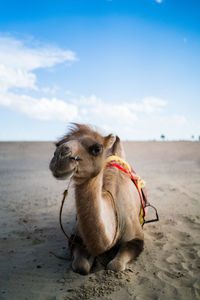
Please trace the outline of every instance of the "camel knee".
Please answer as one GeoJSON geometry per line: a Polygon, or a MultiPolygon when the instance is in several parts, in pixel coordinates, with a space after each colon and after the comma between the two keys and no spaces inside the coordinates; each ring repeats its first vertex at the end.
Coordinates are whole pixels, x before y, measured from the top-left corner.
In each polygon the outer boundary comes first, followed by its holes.
{"type": "Polygon", "coordinates": [[[73,271],[82,275],[86,275],[89,274],[91,267],[90,263],[89,262],[86,258],[82,257],[78,258],[77,260],[77,258],[73,260],[72,265],[72,267],[73,271]]]}
{"type": "Polygon", "coordinates": [[[144,244],[143,240],[138,239],[134,239],[134,240],[128,242],[124,244],[120,247],[118,252],[114,259],[110,261],[108,265],[107,264],[107,269],[109,269],[115,271],[122,271],[126,269],[126,265],[132,260],[136,258],[141,252],[143,249],[143,244],[144,244]]]}
{"type": "Polygon", "coordinates": [[[94,260],[94,257],[91,256],[87,254],[85,250],[81,251],[80,249],[74,249],[73,254],[73,258],[72,267],[73,271],[82,275],[86,275],[89,274],[91,268],[94,260]]]}
{"type": "Polygon", "coordinates": [[[123,260],[119,258],[114,258],[116,259],[111,260],[106,267],[107,270],[111,270],[117,272],[122,271],[126,269],[126,264],[123,260]]]}

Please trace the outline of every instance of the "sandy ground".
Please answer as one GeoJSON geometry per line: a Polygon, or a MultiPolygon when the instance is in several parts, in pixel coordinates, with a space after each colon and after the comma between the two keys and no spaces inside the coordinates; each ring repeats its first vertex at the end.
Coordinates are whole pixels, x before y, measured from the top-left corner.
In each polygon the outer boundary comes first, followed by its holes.
{"type": "MultiPolygon", "coordinates": [[[[116,274],[110,271],[105,271],[102,266],[97,264],[95,271],[88,276],[83,276],[73,273],[71,266],[70,256],[66,240],[59,227],[58,216],[62,192],[66,186],[66,182],[56,181],[52,176],[48,168],[49,161],[54,150],[53,143],[0,143],[0,299],[32,299],[46,300],[65,299],[89,299],[122,300],[135,299],[139,300],[154,299],[200,299],[200,239],[199,235],[200,223],[200,143],[194,142],[124,142],[128,160],[136,171],[146,180],[150,202],[158,208],[160,218],[159,222],[144,226],[145,242],[145,247],[143,252],[137,260],[132,262],[126,271],[116,274]],[[48,252],[53,251],[59,255],[66,257],[69,261],[59,260],[48,252]]],[[[64,210],[64,221],[65,229],[69,232],[74,219],[73,202],[73,192],[72,189],[64,210]]]]}

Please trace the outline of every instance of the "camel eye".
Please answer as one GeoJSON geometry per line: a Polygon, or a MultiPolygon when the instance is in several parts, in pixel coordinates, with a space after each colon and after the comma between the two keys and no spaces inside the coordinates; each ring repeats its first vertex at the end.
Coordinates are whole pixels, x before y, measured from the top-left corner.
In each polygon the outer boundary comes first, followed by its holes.
{"type": "Polygon", "coordinates": [[[101,154],[102,152],[102,145],[98,144],[93,144],[93,145],[89,147],[89,150],[90,154],[94,155],[92,156],[97,156],[101,154]]]}

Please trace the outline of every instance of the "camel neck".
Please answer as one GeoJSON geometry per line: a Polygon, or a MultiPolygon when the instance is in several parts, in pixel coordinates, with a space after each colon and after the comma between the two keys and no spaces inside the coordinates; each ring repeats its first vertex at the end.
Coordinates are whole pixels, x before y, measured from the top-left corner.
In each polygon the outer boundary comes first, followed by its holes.
{"type": "Polygon", "coordinates": [[[91,254],[97,255],[106,251],[109,249],[113,241],[115,235],[116,225],[115,213],[112,206],[112,202],[108,194],[102,193],[103,170],[97,176],[80,185],[76,185],[75,188],[76,205],[78,224],[79,230],[86,246],[91,254]]]}

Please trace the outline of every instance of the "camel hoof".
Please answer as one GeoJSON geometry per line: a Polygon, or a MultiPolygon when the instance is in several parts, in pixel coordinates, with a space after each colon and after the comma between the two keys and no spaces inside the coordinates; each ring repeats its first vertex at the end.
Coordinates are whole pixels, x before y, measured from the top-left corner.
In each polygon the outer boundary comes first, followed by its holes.
{"type": "Polygon", "coordinates": [[[85,259],[83,261],[83,259],[80,261],[75,261],[72,263],[72,267],[73,271],[82,275],[88,275],[90,271],[91,266],[90,266],[89,262],[85,259]]]}
{"type": "Polygon", "coordinates": [[[110,261],[107,266],[106,268],[107,270],[111,270],[117,272],[122,271],[126,269],[126,265],[119,261],[120,260],[115,260],[115,259],[111,261],[110,261]]]}

